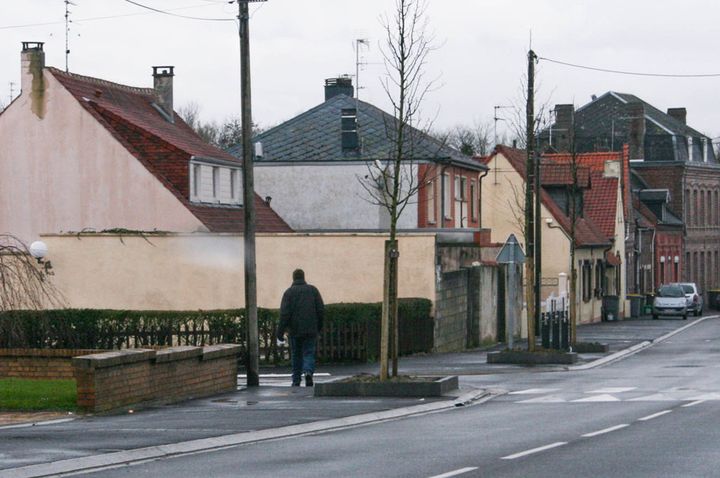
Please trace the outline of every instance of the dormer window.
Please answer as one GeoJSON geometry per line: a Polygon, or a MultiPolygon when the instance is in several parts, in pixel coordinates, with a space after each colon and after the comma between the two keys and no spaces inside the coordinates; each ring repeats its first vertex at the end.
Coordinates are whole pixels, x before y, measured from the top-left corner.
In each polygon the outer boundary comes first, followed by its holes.
{"type": "Polygon", "coordinates": [[[354,108],[341,109],[341,134],[342,152],[359,152],[359,142],[357,126],[357,110],[354,108]]]}
{"type": "Polygon", "coordinates": [[[240,182],[240,167],[232,166],[223,161],[217,161],[223,164],[214,164],[207,160],[194,159],[190,163],[190,201],[197,203],[237,206],[241,205],[240,182]]]}

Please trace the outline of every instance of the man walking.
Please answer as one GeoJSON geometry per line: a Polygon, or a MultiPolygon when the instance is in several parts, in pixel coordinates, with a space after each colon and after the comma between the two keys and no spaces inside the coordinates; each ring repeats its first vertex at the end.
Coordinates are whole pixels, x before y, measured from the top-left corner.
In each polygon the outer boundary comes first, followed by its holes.
{"type": "Polygon", "coordinates": [[[301,378],[304,372],[306,386],[313,386],[313,376],[315,365],[315,357],[317,338],[318,333],[322,330],[324,314],[324,306],[322,298],[317,288],[306,283],[303,269],[296,269],[292,274],[293,281],[291,287],[286,290],[282,298],[280,313],[280,320],[276,334],[278,342],[284,342],[284,333],[288,329],[290,338],[292,370],[292,386],[300,386],[301,378]]]}

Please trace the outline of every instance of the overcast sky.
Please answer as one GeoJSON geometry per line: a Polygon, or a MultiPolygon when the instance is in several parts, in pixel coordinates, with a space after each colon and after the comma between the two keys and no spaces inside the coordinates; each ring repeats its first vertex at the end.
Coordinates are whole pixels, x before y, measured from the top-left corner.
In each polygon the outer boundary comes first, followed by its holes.
{"type": "MultiPolygon", "coordinates": [[[[532,30],[532,46],[539,56],[593,67],[654,73],[693,74],[720,74],[717,58],[720,4],[717,0],[428,0],[427,18],[438,48],[428,59],[427,76],[439,78],[438,87],[426,100],[422,114],[441,128],[492,122],[493,106],[521,103],[521,81],[526,68],[526,55],[532,30]]],[[[239,53],[236,22],[190,20],[149,12],[122,0],[72,0],[70,71],[135,86],[152,86],[151,65],[175,65],[175,107],[197,101],[204,120],[220,120],[239,113],[239,53]]],[[[251,3],[251,43],[254,122],[270,127],[323,102],[323,79],[355,72],[354,39],[369,39],[369,48],[361,50],[364,65],[360,74],[360,97],[388,111],[389,107],[379,80],[384,73],[380,48],[384,38],[380,17],[391,12],[395,0],[270,0],[265,3],[251,3]]],[[[719,94],[720,77],[696,79],[629,76],[574,69],[540,60],[537,71],[539,103],[575,103],[578,107],[609,90],[634,94],[663,110],[672,107],[687,107],[689,124],[712,137],[720,136],[719,94]]],[[[0,99],[7,104],[11,82],[19,83],[19,55],[22,41],[45,41],[47,64],[64,68],[64,0],[0,0],[0,99]],[[19,24],[45,24],[18,28],[19,24]]],[[[210,18],[234,18],[238,7],[221,0],[135,0],[139,3],[178,14],[210,18]]]]}

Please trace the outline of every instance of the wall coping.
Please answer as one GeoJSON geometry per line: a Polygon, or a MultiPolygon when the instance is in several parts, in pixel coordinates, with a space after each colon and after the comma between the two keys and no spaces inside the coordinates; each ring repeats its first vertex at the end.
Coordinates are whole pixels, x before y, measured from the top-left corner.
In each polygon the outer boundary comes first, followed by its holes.
{"type": "Polygon", "coordinates": [[[158,350],[144,349],[125,349],[73,357],[72,366],[82,369],[99,369],[146,361],[153,361],[157,363],[163,363],[191,359],[196,357],[204,361],[239,355],[241,351],[241,346],[236,344],[218,344],[204,347],[186,346],[172,347],[158,350]]]}
{"type": "Polygon", "coordinates": [[[31,348],[0,348],[0,357],[21,357],[44,358],[71,358],[77,356],[82,356],[90,354],[96,354],[105,352],[108,350],[98,349],[53,349],[31,348]]]}

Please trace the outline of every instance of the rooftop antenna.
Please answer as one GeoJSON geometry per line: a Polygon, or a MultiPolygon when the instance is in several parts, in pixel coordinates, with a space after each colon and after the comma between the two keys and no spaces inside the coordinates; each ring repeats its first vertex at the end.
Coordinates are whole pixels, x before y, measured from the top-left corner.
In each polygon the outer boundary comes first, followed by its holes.
{"type": "Polygon", "coordinates": [[[10,83],[9,81],[9,93],[10,91],[9,100],[10,100],[8,104],[13,102],[14,96],[14,89],[15,83],[11,81],[10,83]]]}
{"type": "Polygon", "coordinates": [[[69,73],[69,57],[70,51],[69,46],[70,24],[72,21],[70,18],[71,11],[70,10],[70,6],[76,6],[76,4],[69,0],[64,0],[65,6],[65,71],[69,73]]]}
{"type": "MultiPolygon", "coordinates": [[[[356,66],[356,75],[355,73],[356,83],[355,99],[356,107],[356,130],[359,138],[362,138],[359,134],[359,124],[358,120],[359,116],[359,95],[361,87],[359,74],[360,70],[360,66],[367,63],[361,62],[360,55],[360,46],[363,45],[367,48],[369,48],[369,39],[355,39],[356,66]]],[[[361,151],[363,150],[362,139],[360,147],[361,151]]]]}

